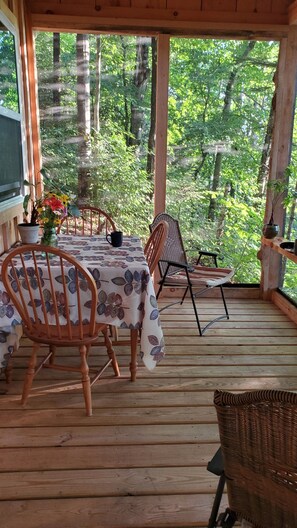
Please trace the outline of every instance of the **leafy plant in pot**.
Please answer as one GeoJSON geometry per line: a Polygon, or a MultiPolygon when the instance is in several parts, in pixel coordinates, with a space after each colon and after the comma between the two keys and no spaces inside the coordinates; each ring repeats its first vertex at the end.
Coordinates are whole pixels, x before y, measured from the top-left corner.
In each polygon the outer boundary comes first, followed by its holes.
{"type": "MultiPolygon", "coordinates": [[[[31,195],[31,193],[25,195],[23,203],[24,216],[24,220],[22,223],[18,224],[18,228],[22,242],[25,243],[37,243],[38,239],[39,229],[38,216],[39,218],[38,205],[38,199],[35,200],[31,195]]],[[[32,186],[34,185],[24,179],[24,186],[32,186]]]]}
{"type": "MultiPolygon", "coordinates": [[[[23,203],[24,213],[24,222],[18,225],[19,232],[23,243],[36,243],[38,240],[39,228],[43,228],[43,234],[41,240],[41,244],[48,245],[57,245],[57,239],[56,230],[65,216],[80,216],[80,212],[74,200],[75,196],[70,194],[65,194],[61,186],[57,186],[52,178],[49,178],[43,169],[40,172],[46,185],[46,189],[41,196],[37,198],[33,198],[31,194],[25,195],[23,203]]],[[[23,185],[36,189],[40,182],[35,185],[25,180],[23,185]]]]}
{"type": "MultiPolygon", "coordinates": [[[[275,180],[268,182],[267,187],[272,192],[272,196],[271,215],[268,223],[264,225],[262,232],[264,237],[268,239],[271,239],[278,235],[279,231],[279,225],[275,223],[274,218],[274,210],[279,201],[282,200],[282,204],[287,207],[290,202],[292,197],[287,194],[288,190],[288,185],[287,181],[279,180],[275,180]]],[[[290,169],[288,166],[283,176],[288,178],[290,169]]]]}

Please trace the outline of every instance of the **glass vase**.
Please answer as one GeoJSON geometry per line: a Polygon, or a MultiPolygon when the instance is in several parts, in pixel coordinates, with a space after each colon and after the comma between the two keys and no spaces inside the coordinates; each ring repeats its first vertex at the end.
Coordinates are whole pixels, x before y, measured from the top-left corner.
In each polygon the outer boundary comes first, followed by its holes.
{"type": "Polygon", "coordinates": [[[58,246],[58,240],[56,231],[54,227],[48,227],[44,226],[43,230],[43,234],[41,240],[41,245],[56,247],[58,246]]]}

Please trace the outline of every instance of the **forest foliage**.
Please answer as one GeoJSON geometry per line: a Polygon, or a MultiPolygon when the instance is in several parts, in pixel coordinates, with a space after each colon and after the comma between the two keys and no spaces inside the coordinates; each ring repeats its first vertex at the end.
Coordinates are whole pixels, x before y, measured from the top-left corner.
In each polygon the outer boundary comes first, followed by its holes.
{"type": "MultiPolygon", "coordinates": [[[[185,38],[172,38],[170,46],[170,75],[168,97],[167,211],[179,219],[186,248],[192,248],[188,255],[194,257],[198,249],[217,250],[222,257],[221,264],[236,267],[236,282],[257,284],[260,279],[260,264],[257,259],[263,222],[274,112],[273,98],[275,89],[274,80],[278,57],[279,43],[185,38]]],[[[85,35],[37,33],[35,41],[37,62],[41,138],[43,167],[58,182],[77,192],[81,200],[98,205],[112,215],[118,226],[128,233],[137,233],[145,240],[149,234],[148,226],[153,217],[154,172],[155,94],[156,42],[152,38],[114,35],[85,35]]],[[[290,185],[296,186],[295,170],[291,170],[290,185]]],[[[294,208],[290,231],[297,227],[294,208]]]]}

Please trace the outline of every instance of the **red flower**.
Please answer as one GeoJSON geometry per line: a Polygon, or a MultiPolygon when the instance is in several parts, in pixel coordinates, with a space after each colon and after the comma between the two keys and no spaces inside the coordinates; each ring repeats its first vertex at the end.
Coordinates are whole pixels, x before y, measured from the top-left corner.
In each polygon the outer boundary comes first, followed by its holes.
{"type": "Polygon", "coordinates": [[[52,197],[46,198],[44,200],[44,205],[50,207],[51,210],[54,211],[64,210],[65,206],[64,205],[59,199],[54,196],[50,196],[52,197]]]}

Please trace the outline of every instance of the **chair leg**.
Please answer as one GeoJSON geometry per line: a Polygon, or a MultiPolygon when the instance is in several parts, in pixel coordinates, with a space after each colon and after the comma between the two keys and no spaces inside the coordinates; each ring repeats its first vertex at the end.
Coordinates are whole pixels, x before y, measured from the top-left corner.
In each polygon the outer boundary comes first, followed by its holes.
{"type": "Polygon", "coordinates": [[[156,295],[156,298],[157,300],[162,290],[163,285],[162,282],[159,286],[159,287],[158,291],[156,295]]]}
{"type": "Polygon", "coordinates": [[[36,363],[37,359],[37,354],[40,347],[40,344],[36,342],[33,343],[33,348],[28,367],[25,380],[24,383],[21,401],[22,405],[25,405],[26,402],[30,391],[35,374],[36,363]]]}
{"type": "Polygon", "coordinates": [[[189,288],[187,285],[187,288],[186,288],[184,293],[180,304],[182,305],[183,303],[189,288]]]}
{"type": "Polygon", "coordinates": [[[222,285],[219,285],[221,293],[224,306],[227,319],[229,319],[229,315],[226,302],[225,299],[224,293],[222,285]]]}
{"type": "Polygon", "coordinates": [[[111,360],[112,365],[115,375],[115,376],[119,377],[120,376],[120,372],[118,364],[116,357],[115,352],[112,346],[112,343],[108,335],[108,330],[107,328],[102,330],[102,332],[104,336],[104,340],[108,355],[111,360]]]}
{"type": "Polygon", "coordinates": [[[109,326],[110,336],[112,339],[112,341],[116,343],[119,340],[118,329],[116,326],[110,325],[109,326]]]}
{"type": "Polygon", "coordinates": [[[225,476],[226,475],[222,474],[219,479],[219,480],[212,508],[211,515],[209,519],[208,528],[216,528],[217,524],[217,517],[220,505],[223,492],[225,483],[225,476]]]}
{"type": "Polygon", "coordinates": [[[10,383],[12,379],[13,365],[13,358],[11,354],[8,359],[6,368],[5,369],[5,375],[6,383],[8,384],[10,383]]]}
{"type": "Polygon", "coordinates": [[[219,515],[217,524],[216,526],[224,528],[233,528],[233,527],[237,520],[237,516],[235,511],[231,510],[230,508],[226,508],[225,512],[219,515]]]}
{"type": "Polygon", "coordinates": [[[85,345],[81,345],[79,349],[81,358],[81,365],[82,383],[86,412],[87,416],[92,416],[92,402],[91,389],[89,373],[89,369],[87,361],[87,355],[88,349],[85,345]]]}
{"type": "Polygon", "coordinates": [[[49,347],[49,348],[51,355],[49,359],[49,363],[50,365],[54,364],[55,359],[56,347],[56,346],[51,344],[49,347]]]}
{"type": "Polygon", "coordinates": [[[195,300],[191,285],[187,287],[189,288],[192,302],[195,315],[198,328],[200,336],[202,336],[202,331],[201,327],[197,310],[195,300]]]}

